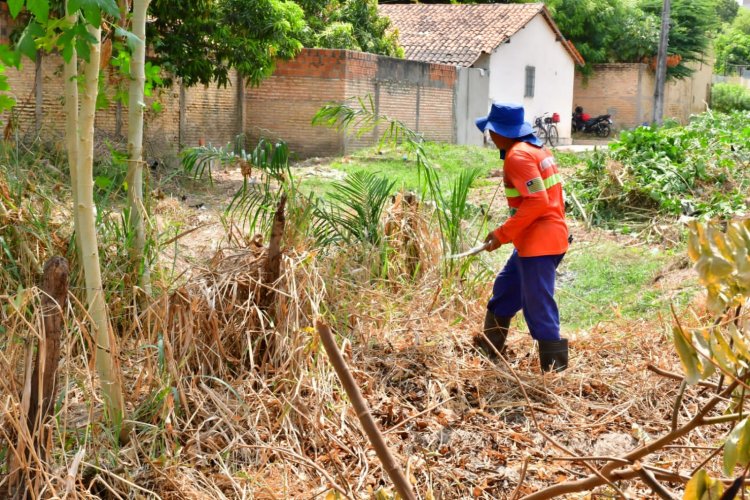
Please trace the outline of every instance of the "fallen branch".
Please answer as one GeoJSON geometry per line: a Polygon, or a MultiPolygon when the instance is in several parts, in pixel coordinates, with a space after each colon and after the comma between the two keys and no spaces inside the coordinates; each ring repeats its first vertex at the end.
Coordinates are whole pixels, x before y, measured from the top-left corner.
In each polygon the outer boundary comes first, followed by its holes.
{"type": "Polygon", "coordinates": [[[410,485],[389,449],[373,418],[363,397],[344,359],[339,350],[329,326],[318,319],[315,325],[324,347],[333,366],[377,455],[387,473],[392,481],[397,492],[405,500],[416,500],[416,497],[410,485]]]}
{"type": "MultiPolygon", "coordinates": [[[[641,476],[640,468],[617,469],[621,465],[620,461],[612,461],[593,474],[583,479],[561,483],[544,489],[527,496],[522,500],[544,500],[582,491],[588,491],[612,481],[618,481],[641,476]]],[[[721,402],[725,400],[739,385],[739,381],[733,381],[721,394],[713,397],[694,418],[682,426],[654,441],[639,447],[619,458],[633,463],[665,447],[700,426],[712,424],[713,420],[706,416],[721,402]]]]}

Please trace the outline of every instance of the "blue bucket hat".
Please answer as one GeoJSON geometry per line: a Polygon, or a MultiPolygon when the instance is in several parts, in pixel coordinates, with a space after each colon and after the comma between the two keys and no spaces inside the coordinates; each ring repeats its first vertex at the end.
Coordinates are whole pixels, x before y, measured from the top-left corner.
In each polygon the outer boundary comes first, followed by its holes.
{"type": "Polygon", "coordinates": [[[544,144],[534,135],[533,126],[524,120],[524,109],[521,105],[509,103],[493,103],[488,116],[476,119],[475,123],[481,132],[489,130],[507,138],[520,139],[524,141],[541,147],[544,144]]]}

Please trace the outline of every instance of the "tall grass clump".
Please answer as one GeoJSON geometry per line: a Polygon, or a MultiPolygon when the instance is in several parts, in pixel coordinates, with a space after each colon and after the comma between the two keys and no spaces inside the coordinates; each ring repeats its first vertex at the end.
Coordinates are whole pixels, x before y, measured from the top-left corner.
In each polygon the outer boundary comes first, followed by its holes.
{"type": "Polygon", "coordinates": [[[6,290],[14,290],[34,284],[40,276],[45,260],[55,254],[65,255],[69,248],[70,229],[65,222],[65,211],[60,211],[59,192],[61,173],[57,166],[35,155],[33,151],[24,152],[6,144],[0,151],[0,245],[0,286],[6,290]]]}

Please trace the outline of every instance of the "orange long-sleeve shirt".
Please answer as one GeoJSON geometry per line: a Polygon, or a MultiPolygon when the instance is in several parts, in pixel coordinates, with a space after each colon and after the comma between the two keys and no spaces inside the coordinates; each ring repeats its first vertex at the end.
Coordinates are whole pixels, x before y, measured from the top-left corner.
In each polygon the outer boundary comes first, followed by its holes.
{"type": "Polygon", "coordinates": [[[494,231],[495,237],[503,244],[512,242],[521,257],[528,257],[563,254],[568,250],[568,229],[565,220],[563,193],[560,174],[553,155],[546,150],[524,142],[516,142],[507,153],[503,169],[505,190],[512,216],[501,226],[494,231]]]}

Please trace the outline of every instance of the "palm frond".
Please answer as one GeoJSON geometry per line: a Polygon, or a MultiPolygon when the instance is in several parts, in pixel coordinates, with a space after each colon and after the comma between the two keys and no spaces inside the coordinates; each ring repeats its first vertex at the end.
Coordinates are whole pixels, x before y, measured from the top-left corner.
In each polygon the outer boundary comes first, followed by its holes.
{"type": "Polygon", "coordinates": [[[324,246],[339,242],[350,244],[367,244],[376,246],[380,243],[381,235],[380,226],[382,213],[386,202],[393,191],[396,182],[365,171],[358,171],[348,175],[343,181],[332,184],[333,191],[329,195],[329,200],[320,204],[315,208],[316,222],[314,226],[314,233],[319,244],[324,246]]]}
{"type": "Polygon", "coordinates": [[[182,164],[184,171],[196,179],[202,179],[207,175],[209,183],[213,183],[212,172],[215,164],[219,166],[230,165],[238,161],[238,157],[228,146],[221,148],[208,145],[185,149],[181,154],[182,164]]]}
{"type": "Polygon", "coordinates": [[[464,245],[464,234],[462,222],[468,218],[469,212],[468,196],[471,188],[475,181],[481,174],[481,170],[477,168],[470,168],[472,169],[463,170],[455,180],[452,191],[447,199],[445,228],[446,232],[445,238],[452,253],[460,252],[464,245]]]}

